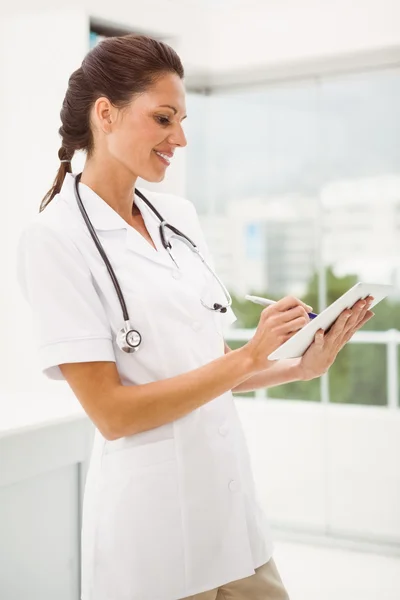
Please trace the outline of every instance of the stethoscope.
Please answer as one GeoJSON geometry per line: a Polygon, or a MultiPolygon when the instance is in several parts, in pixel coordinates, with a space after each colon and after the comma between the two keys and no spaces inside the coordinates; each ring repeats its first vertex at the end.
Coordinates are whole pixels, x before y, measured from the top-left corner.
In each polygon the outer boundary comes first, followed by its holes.
{"type": "MultiPolygon", "coordinates": [[[[107,268],[119,299],[122,310],[124,322],[124,327],[117,333],[116,342],[119,348],[126,353],[131,353],[138,350],[142,341],[142,337],[139,332],[131,327],[130,320],[126,305],[125,300],[116,276],[86,211],[83,205],[79,192],[78,186],[82,173],[75,175],[75,195],[80,210],[95,244],[107,268]]],[[[209,310],[218,311],[224,314],[232,303],[231,296],[226,288],[215,272],[211,268],[206,261],[196,245],[191,239],[166,221],[144,195],[139,190],[135,189],[135,193],[140,197],[155,214],[160,221],[159,231],[162,243],[164,247],[168,252],[171,258],[178,268],[179,267],[171,252],[172,247],[166,236],[166,228],[170,229],[174,235],[170,236],[170,239],[175,238],[183,242],[198,256],[221,287],[227,301],[225,305],[214,303],[212,307],[207,305],[200,297],[201,304],[209,310]]]]}

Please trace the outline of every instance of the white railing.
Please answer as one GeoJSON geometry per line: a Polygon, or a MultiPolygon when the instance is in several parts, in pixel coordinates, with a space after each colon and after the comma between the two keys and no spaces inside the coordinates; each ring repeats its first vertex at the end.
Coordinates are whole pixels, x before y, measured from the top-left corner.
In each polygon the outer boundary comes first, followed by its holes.
{"type": "MultiPolygon", "coordinates": [[[[400,331],[393,329],[385,331],[358,331],[352,338],[349,343],[362,344],[367,344],[369,343],[386,345],[386,354],[387,358],[386,362],[387,392],[387,407],[393,409],[399,409],[399,384],[398,355],[400,343],[400,331]]],[[[255,334],[255,329],[229,329],[225,335],[226,342],[247,342],[255,334]]],[[[267,389],[261,389],[256,391],[256,397],[267,397],[267,389]]],[[[326,395],[329,402],[329,392],[325,385],[326,395]]]]}

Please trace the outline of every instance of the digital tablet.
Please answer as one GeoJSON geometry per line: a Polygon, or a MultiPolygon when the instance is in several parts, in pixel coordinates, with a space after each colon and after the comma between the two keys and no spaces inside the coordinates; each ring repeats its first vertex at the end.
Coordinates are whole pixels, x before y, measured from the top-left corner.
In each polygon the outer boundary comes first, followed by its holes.
{"type": "Polygon", "coordinates": [[[359,300],[367,297],[371,295],[375,298],[370,307],[371,309],[390,294],[394,290],[394,286],[382,284],[369,284],[359,282],[334,302],[278,348],[268,356],[268,360],[274,360],[301,357],[314,340],[316,332],[320,329],[327,330],[336,320],[345,309],[350,308],[359,300]]]}

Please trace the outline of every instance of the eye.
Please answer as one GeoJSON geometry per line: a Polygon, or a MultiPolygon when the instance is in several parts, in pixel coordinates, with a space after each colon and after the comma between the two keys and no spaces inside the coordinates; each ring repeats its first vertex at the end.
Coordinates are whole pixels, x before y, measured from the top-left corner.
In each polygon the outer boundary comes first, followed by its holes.
{"type": "Polygon", "coordinates": [[[166,126],[166,125],[170,124],[170,122],[169,118],[162,116],[156,116],[156,120],[162,125],[166,126]]]}

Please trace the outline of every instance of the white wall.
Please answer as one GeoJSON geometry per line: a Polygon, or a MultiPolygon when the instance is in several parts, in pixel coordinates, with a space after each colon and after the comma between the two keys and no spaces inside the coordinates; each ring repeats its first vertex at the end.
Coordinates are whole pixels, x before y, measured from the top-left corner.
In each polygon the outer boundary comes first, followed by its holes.
{"type": "MultiPolygon", "coordinates": [[[[16,0],[11,3],[0,3],[0,14],[21,16],[23,18],[29,13],[63,12],[67,8],[78,11],[86,15],[136,32],[165,37],[175,41],[180,44],[180,53],[185,64],[190,70],[191,66],[207,66],[210,62],[210,55],[211,45],[208,40],[209,32],[209,19],[201,2],[189,3],[184,0],[148,0],[144,1],[120,0],[69,0],[67,4],[62,0],[16,0]]],[[[66,48],[71,48],[73,42],[69,39],[66,48]]]]}
{"type": "Polygon", "coordinates": [[[0,328],[2,332],[1,345],[0,378],[2,388],[27,385],[33,380],[38,381],[40,376],[34,363],[34,349],[31,344],[30,330],[31,324],[30,315],[20,293],[16,280],[15,249],[21,229],[38,212],[41,199],[51,186],[58,168],[57,152],[60,146],[60,139],[58,135],[60,109],[67,84],[67,77],[75,68],[88,48],[88,22],[83,12],[67,9],[61,12],[31,13],[2,17],[0,35],[5,53],[1,67],[1,112],[3,116],[0,158],[2,185],[2,200],[0,206],[0,219],[2,227],[0,267],[5,291],[0,298],[0,328]]]}
{"type": "Polygon", "coordinates": [[[385,543],[400,543],[400,472],[398,458],[400,454],[400,411],[385,408],[341,405],[323,405],[309,402],[236,398],[236,403],[241,417],[253,463],[254,474],[261,504],[273,525],[290,529],[385,543]]]}
{"type": "Polygon", "coordinates": [[[231,9],[227,9],[228,3],[214,14],[210,22],[212,45],[212,69],[217,71],[221,69],[246,68],[263,65],[270,66],[307,59],[313,60],[328,57],[400,45],[400,2],[396,0],[314,0],[282,0],[278,2],[258,0],[260,2],[251,2],[247,10],[243,10],[244,2],[231,9]]]}
{"type": "MultiPolygon", "coordinates": [[[[320,0],[232,0],[216,2],[201,0],[147,0],[143,2],[133,2],[129,0],[115,0],[111,3],[106,0],[69,0],[68,7],[78,9],[89,15],[140,31],[179,38],[181,55],[188,68],[196,70],[205,68],[214,71],[264,65],[269,66],[305,59],[315,59],[400,45],[400,2],[396,0],[320,0]]],[[[33,8],[31,0],[16,0],[11,3],[1,3],[0,14],[16,14],[23,15],[29,12],[65,10],[64,0],[35,0],[33,8]]]]}

